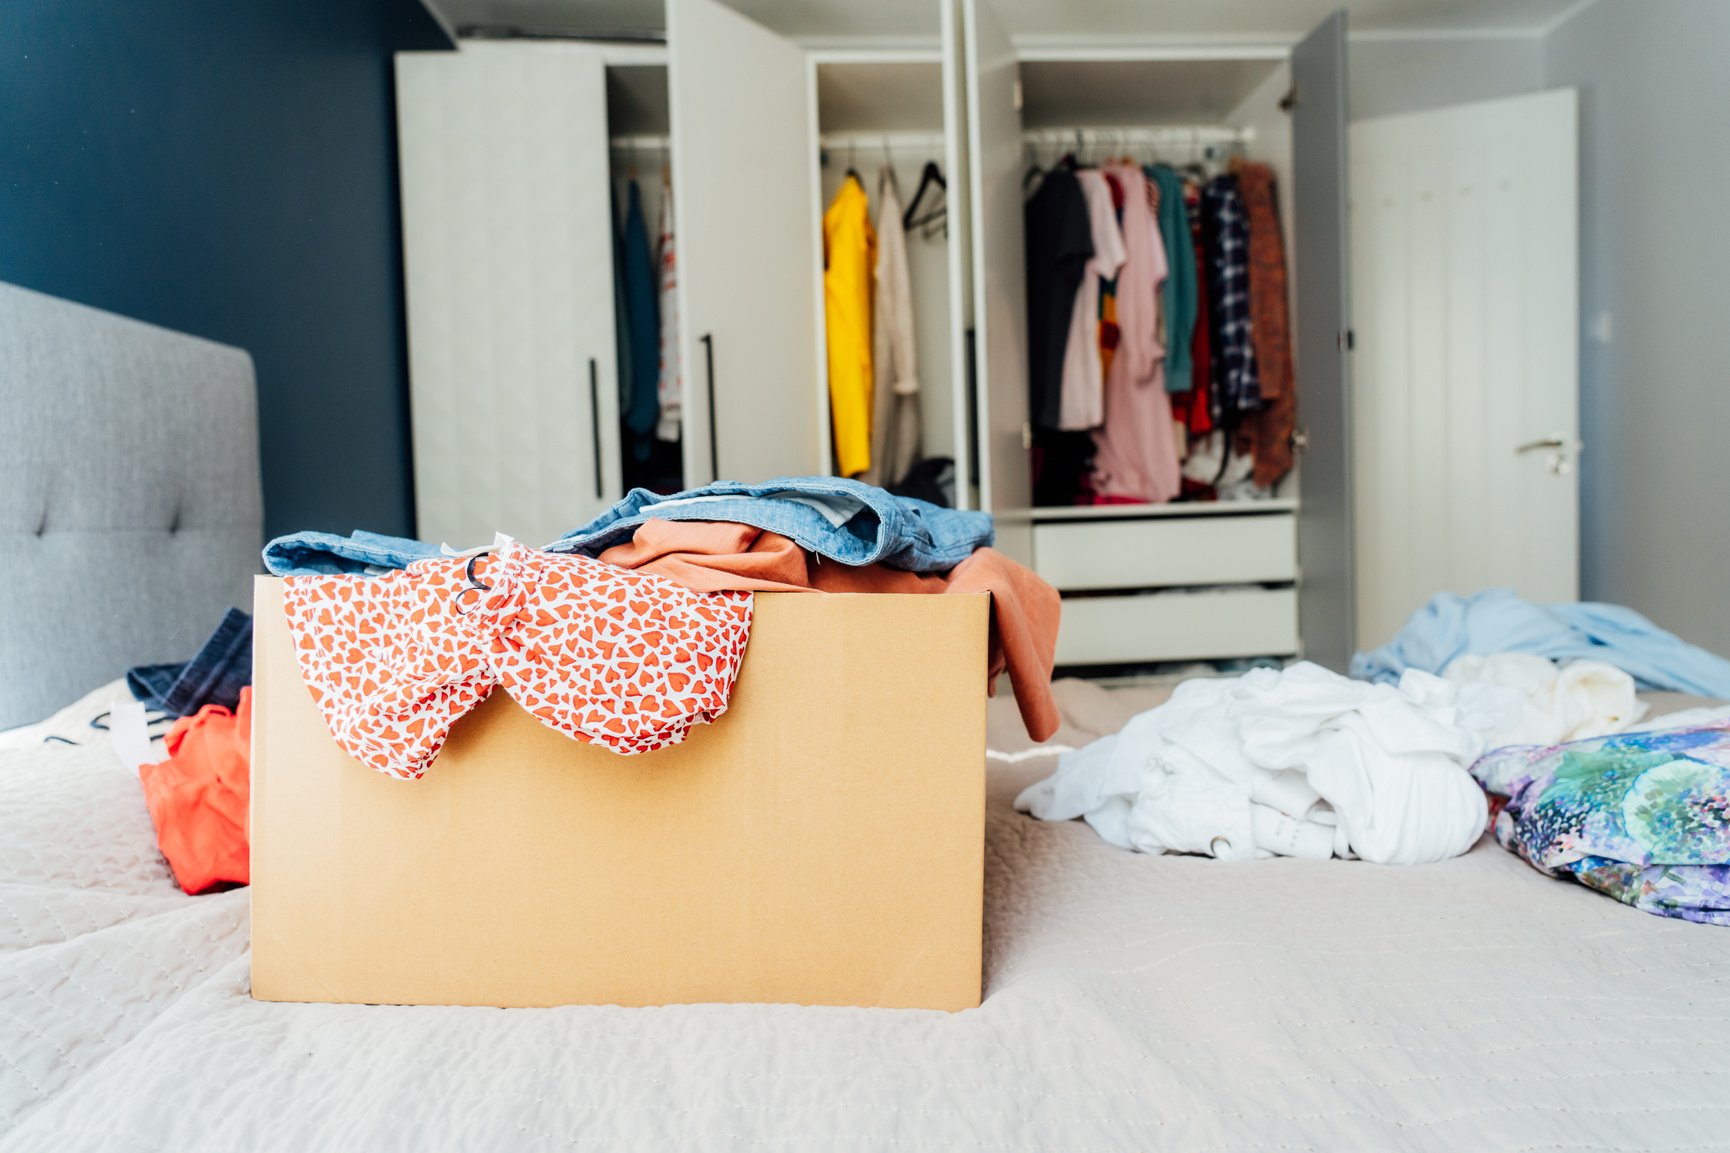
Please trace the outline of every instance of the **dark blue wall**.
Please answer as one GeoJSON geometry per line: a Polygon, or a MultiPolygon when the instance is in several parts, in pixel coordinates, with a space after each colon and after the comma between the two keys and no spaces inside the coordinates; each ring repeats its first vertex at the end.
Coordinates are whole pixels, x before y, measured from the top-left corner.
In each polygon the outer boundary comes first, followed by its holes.
{"type": "Polygon", "coordinates": [[[436,24],[415,0],[5,0],[0,5],[0,279],[245,348],[257,365],[267,533],[311,527],[406,532],[412,529],[405,336],[395,156],[392,51],[449,46],[436,24]]]}

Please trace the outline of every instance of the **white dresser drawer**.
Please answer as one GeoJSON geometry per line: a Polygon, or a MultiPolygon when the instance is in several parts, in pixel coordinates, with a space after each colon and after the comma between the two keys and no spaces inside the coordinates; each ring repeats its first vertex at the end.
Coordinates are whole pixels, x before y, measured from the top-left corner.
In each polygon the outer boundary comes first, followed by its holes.
{"type": "Polygon", "coordinates": [[[1123,664],[1238,657],[1295,655],[1298,647],[1296,591],[1248,588],[1230,590],[1064,598],[1056,655],[1057,665],[1123,664]]]}
{"type": "Polygon", "coordinates": [[[1041,523],[1033,526],[1033,566],[1038,574],[1060,590],[1120,589],[1244,583],[1277,583],[1296,579],[1295,517],[1286,513],[1263,515],[1216,515],[1075,523],[1041,523]]]}

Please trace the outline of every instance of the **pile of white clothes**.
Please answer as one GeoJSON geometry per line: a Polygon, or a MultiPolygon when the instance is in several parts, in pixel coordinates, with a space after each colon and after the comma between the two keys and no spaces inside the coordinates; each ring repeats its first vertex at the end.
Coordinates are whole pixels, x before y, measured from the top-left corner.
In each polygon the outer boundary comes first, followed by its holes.
{"type": "Polygon", "coordinates": [[[1456,658],[1445,670],[1445,678],[1458,685],[1499,684],[1515,688],[1524,699],[1518,719],[1490,734],[1490,748],[1512,745],[1550,745],[1618,733],[1629,729],[1645,716],[1648,706],[1638,698],[1633,676],[1602,661],[1576,660],[1560,665],[1532,653],[1508,652],[1488,655],[1468,654],[1456,658]]]}
{"type": "Polygon", "coordinates": [[[1409,669],[1394,686],[1350,680],[1306,661],[1281,670],[1257,669],[1241,677],[1191,680],[1179,685],[1168,702],[1134,717],[1121,732],[1061,756],[1055,775],[1024,790],[1016,807],[1048,821],[1083,817],[1108,843],[1145,852],[1201,853],[1231,859],[1340,856],[1391,864],[1428,863],[1461,854],[1476,842],[1486,825],[1486,797],[1466,769],[1486,748],[1489,735],[1518,724],[1525,701],[1519,691],[1491,681],[1461,684],[1409,669]]]}

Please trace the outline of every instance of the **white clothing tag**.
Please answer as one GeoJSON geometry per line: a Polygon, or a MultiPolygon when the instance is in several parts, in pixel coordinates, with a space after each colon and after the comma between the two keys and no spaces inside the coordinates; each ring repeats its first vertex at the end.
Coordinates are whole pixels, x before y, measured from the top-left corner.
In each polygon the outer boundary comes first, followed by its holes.
{"type": "Polygon", "coordinates": [[[136,773],[142,765],[153,762],[157,759],[151,748],[144,705],[139,701],[118,699],[111,702],[109,719],[110,737],[113,750],[121,762],[136,773]]]}
{"type": "Polygon", "coordinates": [[[475,546],[465,550],[458,550],[446,543],[441,543],[440,547],[441,555],[450,558],[459,558],[473,556],[491,552],[512,542],[513,538],[501,532],[495,532],[495,538],[493,543],[485,545],[475,546]]]}

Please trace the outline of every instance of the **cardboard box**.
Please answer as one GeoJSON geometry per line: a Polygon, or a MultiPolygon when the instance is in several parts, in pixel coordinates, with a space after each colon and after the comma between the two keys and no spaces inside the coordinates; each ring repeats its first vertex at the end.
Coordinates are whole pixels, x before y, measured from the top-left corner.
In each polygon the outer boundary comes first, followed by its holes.
{"type": "Polygon", "coordinates": [[[443,752],[420,781],[396,780],[359,765],[337,747],[299,674],[282,605],[282,582],[260,577],[256,587],[252,813],[252,990],[259,1000],[517,1006],[599,1003],[763,1002],[960,1009],[978,1006],[981,986],[987,596],[758,594],[752,636],[728,713],[673,748],[630,758],[578,743],[541,725],[500,690],[457,724],[443,752]]]}

